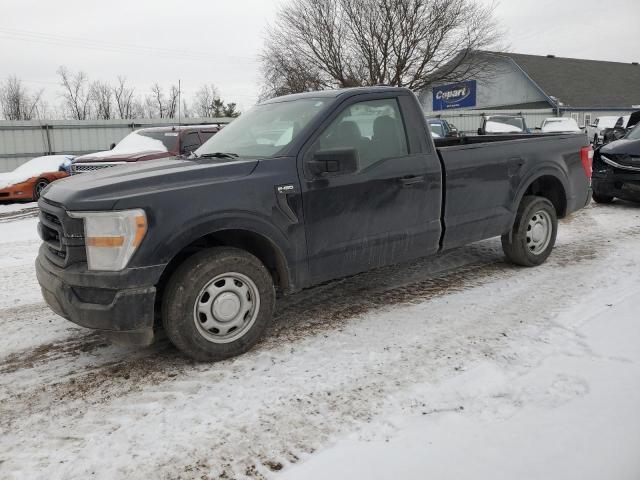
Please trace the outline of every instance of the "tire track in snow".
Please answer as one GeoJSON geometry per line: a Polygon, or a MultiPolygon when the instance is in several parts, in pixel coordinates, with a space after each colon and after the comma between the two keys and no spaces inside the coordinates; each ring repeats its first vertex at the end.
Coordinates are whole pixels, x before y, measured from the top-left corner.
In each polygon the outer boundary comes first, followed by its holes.
{"type": "MultiPolygon", "coordinates": [[[[198,367],[196,363],[184,357],[165,340],[150,349],[134,352],[127,350],[120,352],[113,346],[109,356],[99,357],[99,351],[110,345],[93,332],[80,338],[72,337],[63,342],[29,351],[24,356],[16,355],[0,363],[0,372],[14,373],[24,368],[32,368],[39,363],[42,369],[60,364],[60,374],[52,377],[56,381],[48,385],[40,385],[36,392],[29,390],[14,393],[12,402],[17,410],[5,412],[9,425],[20,416],[20,411],[28,410],[31,414],[44,411],[54,403],[82,400],[84,409],[141,390],[147,385],[157,385],[165,381],[171,381],[177,376],[198,367]],[[84,364],[83,353],[96,353],[97,349],[96,363],[83,367],[68,361],[77,358],[84,364]]],[[[524,269],[505,263],[497,253],[493,255],[482,252],[490,259],[482,263],[467,264],[452,270],[439,271],[425,279],[397,287],[385,285],[369,290],[374,277],[389,278],[387,268],[364,274],[324,287],[319,295],[307,295],[307,301],[297,301],[290,305],[284,304],[277,309],[272,326],[256,349],[267,351],[280,348],[284,342],[293,346],[297,339],[339,330],[348,319],[379,309],[420,302],[478,286],[507,277],[517,276],[524,269]]],[[[588,246],[573,245],[559,249],[548,264],[565,266],[594,258],[596,245],[591,241],[588,246]]],[[[5,376],[4,385],[11,382],[10,376],[5,376]]]]}

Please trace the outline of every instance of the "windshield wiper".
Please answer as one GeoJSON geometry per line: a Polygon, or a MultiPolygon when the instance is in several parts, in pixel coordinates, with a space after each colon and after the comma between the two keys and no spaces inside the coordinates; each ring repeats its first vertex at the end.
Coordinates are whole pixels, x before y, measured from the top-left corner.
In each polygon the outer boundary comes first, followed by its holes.
{"type": "Polygon", "coordinates": [[[215,152],[213,153],[205,153],[197,156],[196,158],[237,158],[240,156],[239,155],[235,153],[219,152],[215,152]]]}

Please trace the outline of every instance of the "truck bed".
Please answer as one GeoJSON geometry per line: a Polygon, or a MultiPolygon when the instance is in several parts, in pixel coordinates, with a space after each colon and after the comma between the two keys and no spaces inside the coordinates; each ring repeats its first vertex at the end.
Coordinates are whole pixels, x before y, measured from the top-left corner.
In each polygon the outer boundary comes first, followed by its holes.
{"type": "Polygon", "coordinates": [[[518,191],[522,185],[529,185],[535,178],[547,175],[565,179],[566,184],[562,185],[564,191],[569,192],[568,198],[558,200],[564,207],[557,212],[561,217],[584,206],[589,193],[586,189],[580,155],[581,148],[589,144],[585,134],[544,134],[538,135],[524,134],[515,135],[473,136],[449,139],[436,139],[435,143],[441,163],[444,179],[442,217],[443,231],[440,248],[448,249],[482,239],[500,235],[507,232],[513,223],[519,199],[525,192],[518,191]]]}

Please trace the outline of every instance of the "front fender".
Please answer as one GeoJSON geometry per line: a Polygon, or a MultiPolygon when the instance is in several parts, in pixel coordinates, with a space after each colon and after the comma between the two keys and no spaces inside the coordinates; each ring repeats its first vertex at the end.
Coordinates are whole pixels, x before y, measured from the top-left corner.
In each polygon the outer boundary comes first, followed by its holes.
{"type": "Polygon", "coordinates": [[[168,264],[173,259],[184,249],[196,241],[209,235],[227,230],[240,230],[257,235],[268,241],[284,261],[290,285],[296,285],[298,281],[298,268],[303,256],[285,234],[267,219],[253,213],[234,211],[216,212],[214,216],[206,214],[189,218],[181,224],[177,225],[156,244],[145,252],[145,257],[156,259],[159,263],[168,264]]]}

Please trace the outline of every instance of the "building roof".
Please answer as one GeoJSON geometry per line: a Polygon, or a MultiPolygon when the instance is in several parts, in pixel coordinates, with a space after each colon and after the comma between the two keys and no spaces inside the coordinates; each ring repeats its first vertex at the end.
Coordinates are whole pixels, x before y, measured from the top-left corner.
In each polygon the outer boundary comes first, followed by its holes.
{"type": "Polygon", "coordinates": [[[510,58],[534,81],[547,96],[556,98],[561,102],[559,106],[578,108],[614,108],[631,109],[633,105],[640,105],[640,65],[629,63],[625,63],[542,56],[508,53],[499,53],[510,58]]]}

